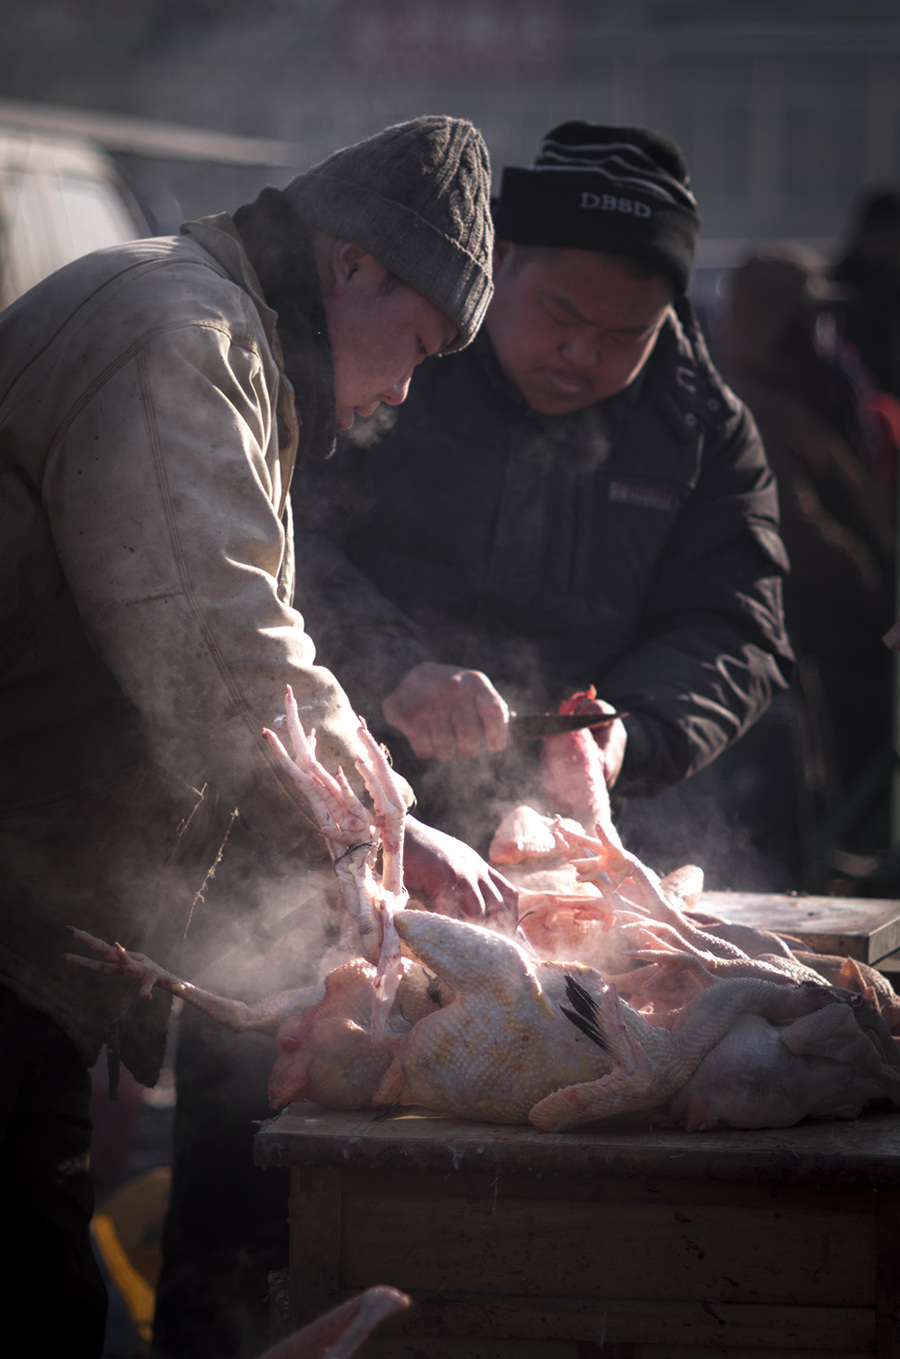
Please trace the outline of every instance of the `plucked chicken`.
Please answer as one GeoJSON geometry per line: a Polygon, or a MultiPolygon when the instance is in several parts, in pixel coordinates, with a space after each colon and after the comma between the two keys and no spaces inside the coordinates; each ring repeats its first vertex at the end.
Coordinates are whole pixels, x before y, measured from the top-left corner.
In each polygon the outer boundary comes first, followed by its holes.
{"type": "Polygon", "coordinates": [[[408,907],[401,875],[405,803],[384,753],[361,722],[359,767],[374,808],[365,808],[341,773],[332,777],[315,758],[315,734],[304,732],[289,691],[286,720],[293,754],[271,732],[266,735],[307,798],[331,853],[356,944],[317,984],[246,1005],[204,992],[138,954],[72,930],[95,956],[71,955],[72,961],[101,972],[125,974],[148,996],[154,985],[172,991],[235,1031],[254,1029],[275,1035],[278,1049],[269,1084],[273,1108],[302,1097],[338,1109],[417,1104],[441,1113],[496,1123],[530,1122],[547,1131],[611,1121],[667,1124],[697,1130],[714,1127],[783,1127],[807,1117],[854,1117],[869,1105],[900,1107],[900,1062],[892,1029],[900,1029],[900,1002],[880,975],[849,960],[820,958],[777,936],[695,913],[703,874],[689,866],[661,880],[621,845],[585,732],[562,737],[544,754],[549,786],[578,822],[519,808],[497,830],[491,858],[515,874],[520,890],[520,926],[515,936],[408,907]]]}

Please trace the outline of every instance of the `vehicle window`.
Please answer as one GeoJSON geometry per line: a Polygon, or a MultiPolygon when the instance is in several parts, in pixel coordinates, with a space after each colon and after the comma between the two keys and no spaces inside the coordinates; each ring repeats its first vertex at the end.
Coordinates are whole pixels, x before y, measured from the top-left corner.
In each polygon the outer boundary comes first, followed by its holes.
{"type": "Polygon", "coordinates": [[[74,259],[92,250],[120,243],[135,237],[136,227],[113,187],[108,183],[68,174],[59,174],[57,184],[61,196],[68,238],[64,244],[65,251],[71,251],[68,259],[74,259]]]}
{"type": "Polygon", "coordinates": [[[53,271],[90,251],[130,240],[145,233],[103,165],[71,163],[73,156],[63,147],[57,154],[43,143],[33,142],[23,147],[15,142],[0,159],[0,307],[5,306],[53,271]]]}
{"type": "Polygon", "coordinates": [[[2,301],[4,305],[59,266],[59,254],[51,204],[46,197],[44,177],[15,169],[6,169],[0,188],[0,209],[2,213],[3,251],[2,301]]]}

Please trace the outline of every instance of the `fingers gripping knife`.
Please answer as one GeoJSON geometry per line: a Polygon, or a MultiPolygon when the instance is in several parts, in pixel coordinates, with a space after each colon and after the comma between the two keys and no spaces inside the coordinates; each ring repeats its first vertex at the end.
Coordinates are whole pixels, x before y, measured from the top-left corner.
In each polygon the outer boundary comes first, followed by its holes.
{"type": "Polygon", "coordinates": [[[624,712],[580,712],[574,713],[510,714],[509,723],[510,734],[515,741],[540,740],[552,735],[568,733],[581,730],[600,728],[629,715],[624,712]]]}

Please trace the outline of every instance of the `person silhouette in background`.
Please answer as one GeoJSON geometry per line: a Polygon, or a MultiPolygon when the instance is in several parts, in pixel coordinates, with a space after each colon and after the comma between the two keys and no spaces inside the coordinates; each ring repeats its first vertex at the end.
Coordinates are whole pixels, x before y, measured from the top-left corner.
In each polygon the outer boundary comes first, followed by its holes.
{"type": "Polygon", "coordinates": [[[847,297],[844,328],[845,339],[854,346],[876,389],[900,398],[900,187],[878,187],[866,191],[854,205],[854,220],[847,249],[830,271],[830,278],[844,287],[847,297]]]}
{"type": "Polygon", "coordinates": [[[881,638],[893,618],[894,515],[890,481],[891,437],[873,404],[871,385],[840,337],[845,298],[827,278],[824,260],[799,246],[773,245],[759,248],[740,264],[733,276],[721,327],[722,371],[754,414],[777,480],[783,535],[793,568],[785,584],[786,618],[802,673],[825,697],[825,740],[831,747],[837,793],[846,793],[872,758],[889,747],[891,712],[891,663],[881,638]]]}

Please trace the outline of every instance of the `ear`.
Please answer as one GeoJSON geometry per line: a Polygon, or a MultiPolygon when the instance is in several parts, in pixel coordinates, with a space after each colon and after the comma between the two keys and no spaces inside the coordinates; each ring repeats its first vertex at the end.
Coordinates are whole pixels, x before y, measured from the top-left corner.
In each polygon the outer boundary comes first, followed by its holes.
{"type": "Polygon", "coordinates": [[[511,242],[495,238],[493,254],[493,267],[495,272],[499,272],[503,265],[511,261],[515,250],[515,245],[511,242]]]}
{"type": "Polygon", "coordinates": [[[353,243],[339,238],[334,240],[331,250],[330,264],[333,282],[333,293],[335,297],[341,297],[352,279],[358,274],[367,253],[353,243]]]}

